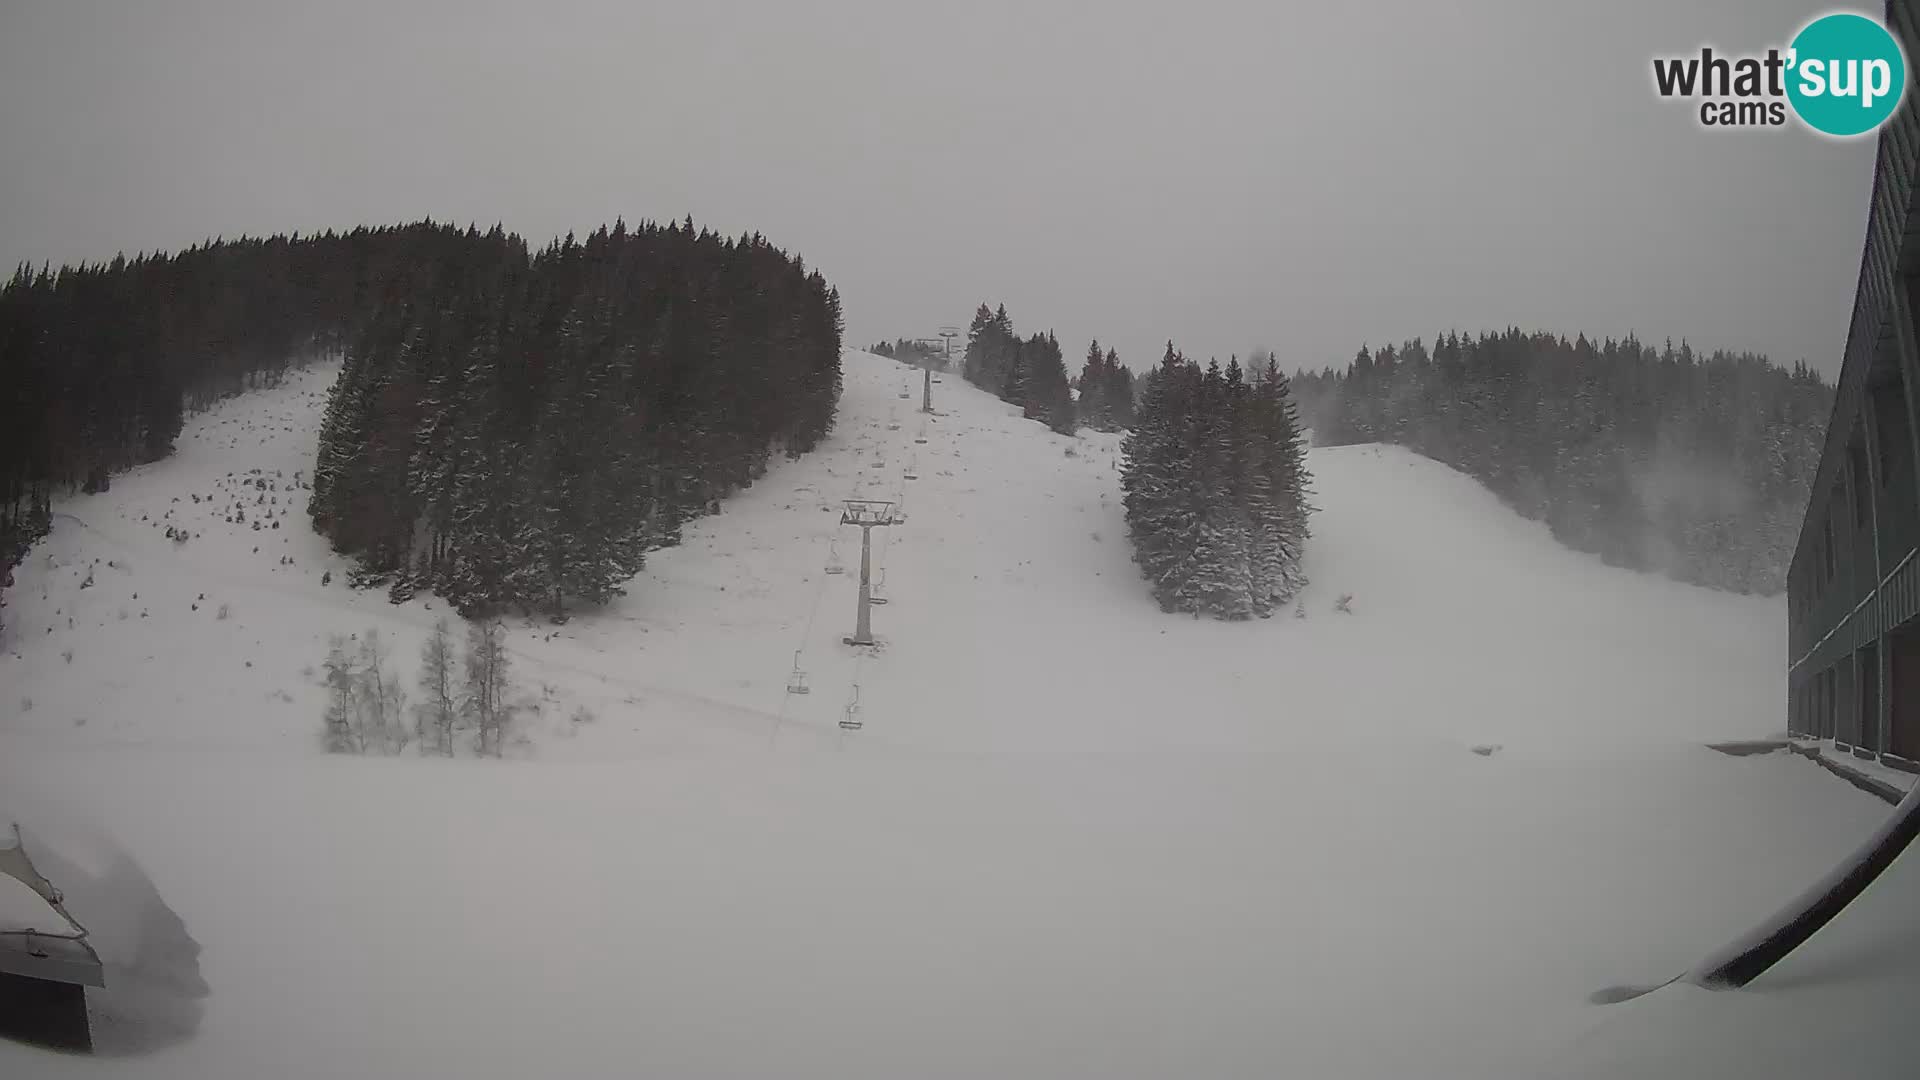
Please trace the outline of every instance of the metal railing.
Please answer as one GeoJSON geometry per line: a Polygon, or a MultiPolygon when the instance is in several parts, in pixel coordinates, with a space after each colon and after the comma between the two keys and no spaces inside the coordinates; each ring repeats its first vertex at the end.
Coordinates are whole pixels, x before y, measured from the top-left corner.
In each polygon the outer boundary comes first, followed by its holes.
{"type": "Polygon", "coordinates": [[[1915,558],[1919,548],[1907,552],[1894,567],[1846,613],[1836,620],[1828,630],[1788,666],[1790,675],[1816,658],[1829,643],[1837,639],[1848,647],[1847,651],[1860,644],[1858,631],[1861,626],[1872,627],[1870,637],[1876,637],[1913,617],[1920,602],[1920,567],[1915,558]]]}

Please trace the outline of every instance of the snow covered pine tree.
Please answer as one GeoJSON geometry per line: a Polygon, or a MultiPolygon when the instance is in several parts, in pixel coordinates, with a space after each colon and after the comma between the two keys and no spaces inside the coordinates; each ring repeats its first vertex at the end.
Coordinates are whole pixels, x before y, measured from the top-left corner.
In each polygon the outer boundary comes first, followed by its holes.
{"type": "Polygon", "coordinates": [[[1267,615],[1293,598],[1306,581],[1299,564],[1307,534],[1308,471],[1286,379],[1270,361],[1257,388],[1248,386],[1236,360],[1222,370],[1216,362],[1203,371],[1169,344],[1161,365],[1151,373],[1123,449],[1122,485],[1134,554],[1162,610],[1234,620],[1267,615]]]}

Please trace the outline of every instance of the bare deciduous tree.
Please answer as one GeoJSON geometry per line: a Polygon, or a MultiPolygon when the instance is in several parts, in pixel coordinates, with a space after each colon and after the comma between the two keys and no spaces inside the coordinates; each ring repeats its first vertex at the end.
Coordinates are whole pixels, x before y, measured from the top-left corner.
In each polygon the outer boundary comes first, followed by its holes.
{"type": "Polygon", "coordinates": [[[472,720],[478,735],[477,749],[481,755],[500,757],[511,718],[511,706],[506,702],[508,659],[505,648],[505,627],[496,619],[469,621],[464,667],[463,712],[472,720]]]}
{"type": "Polygon", "coordinates": [[[426,699],[417,707],[421,752],[453,757],[454,753],[454,729],[459,716],[454,649],[447,621],[443,618],[437,621],[423,649],[419,686],[426,699]]]}
{"type": "Polygon", "coordinates": [[[405,693],[398,675],[387,670],[388,652],[377,629],[368,629],[361,644],[358,689],[363,749],[371,748],[387,754],[396,754],[403,750],[411,738],[404,718],[405,693]]]}
{"type": "Polygon", "coordinates": [[[405,695],[397,675],[387,670],[388,653],[376,629],[367,630],[357,651],[349,651],[347,638],[338,634],[329,638],[329,651],[323,666],[328,698],[324,719],[323,742],[327,752],[399,754],[411,739],[404,719],[405,695]]]}
{"type": "Polygon", "coordinates": [[[324,663],[324,683],[329,694],[324,720],[324,747],[330,753],[360,753],[365,749],[359,738],[355,693],[355,674],[352,662],[347,652],[347,640],[342,634],[330,636],[328,653],[324,663]]]}

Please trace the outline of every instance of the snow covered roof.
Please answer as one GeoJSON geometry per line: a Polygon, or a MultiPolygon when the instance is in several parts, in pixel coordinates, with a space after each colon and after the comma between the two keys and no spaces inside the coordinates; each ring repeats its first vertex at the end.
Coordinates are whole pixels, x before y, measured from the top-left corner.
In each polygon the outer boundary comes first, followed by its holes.
{"type": "Polygon", "coordinates": [[[95,986],[103,985],[100,961],[86,941],[86,931],[61,907],[61,893],[39,872],[29,857],[18,827],[9,823],[0,832],[0,971],[49,980],[95,986]]]}

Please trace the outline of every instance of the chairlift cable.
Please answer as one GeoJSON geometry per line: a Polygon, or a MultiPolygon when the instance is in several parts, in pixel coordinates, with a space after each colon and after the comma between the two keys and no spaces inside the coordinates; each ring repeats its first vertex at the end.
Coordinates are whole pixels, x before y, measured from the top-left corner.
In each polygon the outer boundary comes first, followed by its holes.
{"type": "MultiPolygon", "coordinates": [[[[807,619],[794,654],[796,670],[799,658],[804,652],[817,618],[828,580],[832,575],[823,572],[819,576],[810,604],[807,619]]],[[[782,692],[775,722],[769,732],[769,749],[775,745],[780,728],[784,723],[788,706],[794,694],[790,692],[782,692]]],[[[837,542],[838,525],[829,534],[830,553],[837,542]]]]}

